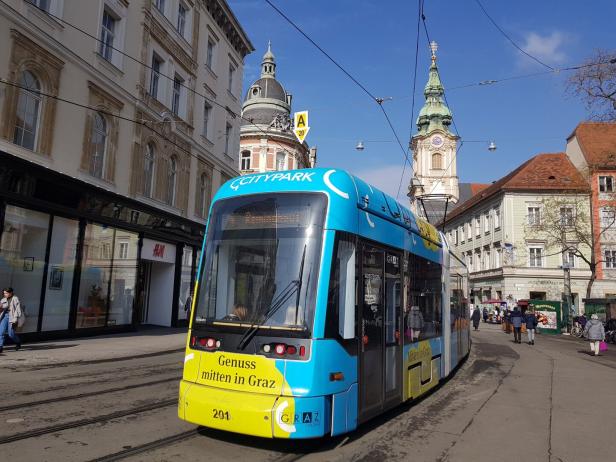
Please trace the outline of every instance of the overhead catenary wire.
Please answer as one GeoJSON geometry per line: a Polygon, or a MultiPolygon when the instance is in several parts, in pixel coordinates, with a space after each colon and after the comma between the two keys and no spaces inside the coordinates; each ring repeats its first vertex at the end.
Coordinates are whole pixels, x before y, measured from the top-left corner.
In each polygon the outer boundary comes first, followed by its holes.
{"type": "MultiPolygon", "coordinates": [[[[243,116],[239,113],[236,113],[227,106],[220,103],[214,99],[190,87],[184,83],[176,81],[181,87],[194,94],[201,97],[206,101],[223,109],[234,118],[238,118],[252,125],[265,135],[271,135],[272,133],[265,130],[250,119],[243,116]]],[[[87,31],[44,9],[35,3],[30,5],[44,14],[100,43],[104,43],[101,38],[91,34],[87,31]]],[[[176,83],[175,78],[154,70],[151,66],[137,58],[112,45],[105,43],[105,46],[115,51],[136,63],[154,72],[160,77],[167,79],[172,82],[176,83]]],[[[294,156],[295,154],[284,146],[272,141],[272,144],[278,147],[290,155],[294,156]]],[[[0,0],[0,3],[7,7],[11,7],[4,0],[0,0]]],[[[136,101],[143,102],[143,101],[135,97],[136,101]]],[[[167,121],[156,121],[156,123],[162,123],[167,121]]],[[[131,121],[137,121],[135,118],[131,121]]]]}
{"type": "Polygon", "coordinates": [[[485,8],[479,0],[474,0],[480,8],[484,14],[500,33],[519,51],[539,64],[553,71],[554,69],[553,67],[547,64],[536,57],[532,55],[520,47],[496,22],[489,14],[485,8]]]}
{"type": "MultiPolygon", "coordinates": [[[[423,6],[423,0],[418,0],[417,24],[416,27],[416,40],[415,55],[413,71],[412,98],[410,129],[409,138],[412,137],[414,122],[415,124],[414,116],[417,70],[418,64],[419,44],[420,26],[420,22],[423,6]]],[[[398,199],[402,185],[406,168],[408,157],[407,156],[404,162],[396,197],[398,199]]],[[[407,151],[407,155],[410,150],[410,142],[407,151]]]]}
{"type": "Polygon", "coordinates": [[[338,62],[314,40],[305,32],[291,19],[282,11],[269,0],[263,0],[273,9],[295,29],[303,36],[326,57],[366,94],[375,102],[378,104],[405,158],[405,162],[410,162],[407,152],[403,146],[387,112],[383,106],[384,98],[377,97],[371,92],[356,78],[338,62]]]}

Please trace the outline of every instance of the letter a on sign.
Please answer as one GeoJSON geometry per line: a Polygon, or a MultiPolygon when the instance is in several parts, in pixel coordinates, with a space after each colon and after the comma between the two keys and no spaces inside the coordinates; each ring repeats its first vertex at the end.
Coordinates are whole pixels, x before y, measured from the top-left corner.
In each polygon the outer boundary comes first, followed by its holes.
{"type": "Polygon", "coordinates": [[[293,131],[300,143],[303,143],[310,129],[308,122],[308,111],[302,111],[294,113],[294,127],[293,131]]]}

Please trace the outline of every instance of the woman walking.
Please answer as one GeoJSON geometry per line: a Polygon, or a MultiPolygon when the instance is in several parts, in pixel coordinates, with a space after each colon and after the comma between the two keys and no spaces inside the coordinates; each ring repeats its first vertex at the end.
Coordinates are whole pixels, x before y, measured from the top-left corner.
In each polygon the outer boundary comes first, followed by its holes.
{"type": "Polygon", "coordinates": [[[528,340],[528,345],[534,345],[535,333],[536,327],[538,323],[537,318],[534,311],[527,311],[526,316],[526,325],[528,340]]]}
{"type": "Polygon", "coordinates": [[[590,341],[591,354],[594,353],[595,357],[599,355],[600,346],[600,342],[605,340],[605,332],[603,324],[598,318],[597,314],[592,314],[590,321],[587,322],[584,331],[584,336],[590,341]]]}
{"type": "Polygon", "coordinates": [[[471,316],[471,318],[473,325],[475,331],[477,331],[480,323],[481,315],[480,311],[478,307],[476,307],[473,312],[471,316]]]}
{"type": "Polygon", "coordinates": [[[21,317],[23,316],[19,299],[15,296],[11,287],[9,287],[4,289],[3,294],[4,298],[0,299],[0,354],[3,351],[4,339],[5,334],[8,333],[8,335],[15,343],[15,351],[19,350],[21,347],[21,342],[14,329],[17,327],[21,317]]]}

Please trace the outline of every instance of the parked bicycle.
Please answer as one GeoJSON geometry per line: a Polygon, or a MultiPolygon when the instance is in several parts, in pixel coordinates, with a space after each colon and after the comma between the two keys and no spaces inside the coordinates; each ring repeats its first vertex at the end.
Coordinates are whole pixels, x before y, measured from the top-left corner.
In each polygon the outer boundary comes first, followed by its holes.
{"type": "Polygon", "coordinates": [[[572,335],[578,338],[582,338],[587,319],[584,315],[580,315],[582,316],[578,316],[574,317],[573,321],[573,325],[572,329],[571,334],[572,335]]]}

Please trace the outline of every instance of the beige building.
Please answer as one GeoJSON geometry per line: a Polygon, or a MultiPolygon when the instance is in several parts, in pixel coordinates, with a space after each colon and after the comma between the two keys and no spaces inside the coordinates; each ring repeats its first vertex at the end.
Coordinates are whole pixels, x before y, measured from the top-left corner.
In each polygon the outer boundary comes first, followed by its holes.
{"type": "Polygon", "coordinates": [[[211,196],[223,181],[237,174],[243,66],[244,57],[254,49],[225,0],[29,0],[7,0],[0,10],[0,278],[5,285],[12,285],[29,310],[26,332],[69,331],[84,329],[127,329],[141,323],[174,325],[186,318],[185,306],[192,284],[211,196]]]}
{"type": "Polygon", "coordinates": [[[241,174],[309,168],[315,166],[317,151],[316,147],[310,148],[306,142],[300,143],[293,133],[293,117],[291,113],[292,95],[287,92],[276,78],[276,64],[275,57],[271,49],[271,44],[268,44],[268,49],[262,60],[260,78],[253,83],[247,90],[242,106],[242,122],[240,134],[240,146],[239,167],[241,174]]]}
{"type": "Polygon", "coordinates": [[[577,210],[580,216],[589,216],[589,192],[587,184],[564,153],[536,155],[507,175],[477,193],[448,214],[444,229],[452,250],[466,262],[470,275],[471,303],[481,303],[489,300],[515,303],[524,299],[562,300],[568,283],[563,267],[569,267],[572,299],[576,309],[582,308],[590,273],[589,267],[572,249],[579,249],[585,257],[589,258],[590,250],[572,237],[566,243],[569,249],[563,252],[560,244],[555,245],[553,240],[546,234],[546,217],[555,213],[544,209],[549,204],[559,204],[562,221],[573,220],[577,210]]]}

